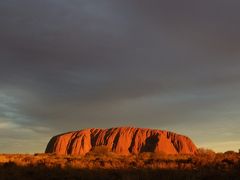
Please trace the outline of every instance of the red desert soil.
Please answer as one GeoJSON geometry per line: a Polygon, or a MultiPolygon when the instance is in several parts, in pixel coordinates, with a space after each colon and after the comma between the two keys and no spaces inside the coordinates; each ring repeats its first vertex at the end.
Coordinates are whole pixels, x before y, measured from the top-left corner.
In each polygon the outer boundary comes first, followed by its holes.
{"type": "Polygon", "coordinates": [[[98,146],[105,146],[115,153],[120,154],[138,154],[144,152],[152,152],[168,154],[194,154],[197,149],[193,143],[190,138],[171,132],[153,129],[142,128],[122,127],[118,127],[120,128],[101,129],[98,128],[86,129],[78,131],[70,132],[52,137],[48,144],[46,149],[46,153],[55,153],[61,155],[84,155],[93,149],[98,146]]]}

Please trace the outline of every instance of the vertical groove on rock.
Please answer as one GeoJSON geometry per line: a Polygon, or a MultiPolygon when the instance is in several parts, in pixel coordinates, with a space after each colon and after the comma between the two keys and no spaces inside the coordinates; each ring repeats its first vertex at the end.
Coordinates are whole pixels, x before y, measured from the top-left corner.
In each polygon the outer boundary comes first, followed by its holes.
{"type": "Polygon", "coordinates": [[[77,136],[79,132],[74,132],[71,137],[67,146],[66,150],[67,154],[71,154],[73,150],[73,145],[75,141],[78,137],[77,136]]]}
{"type": "Polygon", "coordinates": [[[111,150],[114,151],[116,149],[118,141],[119,141],[120,133],[121,132],[117,132],[116,136],[114,138],[111,150]]]}
{"type": "Polygon", "coordinates": [[[136,137],[139,130],[140,129],[135,129],[134,132],[132,140],[129,148],[128,149],[130,153],[133,153],[133,147],[135,146],[136,142],[136,137]]]}

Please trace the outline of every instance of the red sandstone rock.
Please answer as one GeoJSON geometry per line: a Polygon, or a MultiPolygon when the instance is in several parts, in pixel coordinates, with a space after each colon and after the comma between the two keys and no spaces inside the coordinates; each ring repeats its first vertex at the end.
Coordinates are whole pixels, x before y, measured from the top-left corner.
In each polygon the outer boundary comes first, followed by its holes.
{"type": "Polygon", "coordinates": [[[90,151],[93,148],[97,146],[106,146],[114,152],[121,154],[126,154],[133,153],[137,154],[143,152],[153,152],[169,154],[192,154],[196,151],[196,147],[193,143],[188,137],[171,132],[159,130],[142,128],[120,127],[121,128],[99,129],[94,129],[96,128],[82,130],[58,135],[53,137],[48,144],[46,149],[46,153],[53,153],[67,155],[69,154],[74,155],[83,155],[90,151]]]}

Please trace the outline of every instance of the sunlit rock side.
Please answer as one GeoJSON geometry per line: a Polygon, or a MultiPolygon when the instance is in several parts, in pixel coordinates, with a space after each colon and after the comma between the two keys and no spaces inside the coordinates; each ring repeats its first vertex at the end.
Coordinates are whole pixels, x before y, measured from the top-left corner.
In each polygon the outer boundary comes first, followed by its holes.
{"type": "Polygon", "coordinates": [[[171,132],[153,129],[142,128],[122,127],[118,128],[102,129],[97,128],[87,129],[82,130],[58,135],[53,137],[49,142],[46,149],[46,153],[54,153],[64,155],[83,155],[87,153],[96,146],[106,146],[114,152],[120,154],[131,154],[129,153],[137,154],[143,152],[152,152],[170,154],[194,154],[197,148],[193,143],[188,137],[171,132]]]}

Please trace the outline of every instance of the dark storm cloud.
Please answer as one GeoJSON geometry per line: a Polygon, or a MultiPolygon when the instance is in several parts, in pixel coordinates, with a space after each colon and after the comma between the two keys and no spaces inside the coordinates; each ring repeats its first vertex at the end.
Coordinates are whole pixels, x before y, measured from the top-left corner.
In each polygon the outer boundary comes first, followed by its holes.
{"type": "Polygon", "coordinates": [[[29,128],[38,133],[46,127],[54,128],[58,131],[79,127],[121,125],[121,121],[117,122],[113,119],[127,119],[129,124],[139,126],[146,125],[142,117],[150,119],[149,125],[185,122],[197,119],[192,112],[196,112],[200,107],[204,106],[203,111],[210,107],[215,107],[224,102],[228,102],[235,107],[239,102],[238,96],[240,72],[240,35],[239,13],[240,2],[223,0],[215,1],[147,1],[142,0],[134,1],[70,1],[58,0],[44,1],[10,0],[0,2],[0,95],[1,100],[0,109],[0,117],[4,118],[2,127],[6,127],[6,119],[11,122],[7,127],[14,125],[29,128]],[[157,96],[157,102],[147,98],[157,96]],[[123,113],[123,116],[116,116],[115,112],[123,113]],[[146,115],[139,113],[137,108],[141,109],[146,115]],[[189,117],[185,119],[185,113],[190,113],[189,117]],[[127,110],[128,105],[133,111],[127,110]],[[131,103],[126,105],[125,101],[131,103]],[[175,115],[171,113],[175,111],[175,115]]]}

